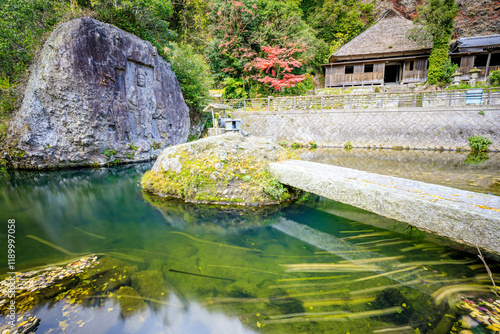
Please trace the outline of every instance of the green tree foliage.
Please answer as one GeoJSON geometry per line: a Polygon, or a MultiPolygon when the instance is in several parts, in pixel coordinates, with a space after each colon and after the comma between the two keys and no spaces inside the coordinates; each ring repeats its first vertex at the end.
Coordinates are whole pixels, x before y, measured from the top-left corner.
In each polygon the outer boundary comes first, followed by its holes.
{"type": "Polygon", "coordinates": [[[413,22],[419,25],[415,27],[410,35],[411,38],[421,43],[425,43],[425,41],[432,41],[433,45],[430,57],[429,58],[428,83],[435,85],[442,81],[445,65],[448,55],[449,43],[453,32],[454,20],[458,12],[458,10],[454,0],[426,0],[426,2],[417,8],[417,16],[413,22]]]}
{"type": "Polygon", "coordinates": [[[316,37],[320,40],[324,42],[319,49],[313,60],[313,66],[316,72],[322,72],[320,65],[327,62],[330,55],[336,51],[343,45],[358,35],[373,23],[373,3],[366,4],[359,0],[322,1],[318,0],[306,0],[302,2],[302,6],[307,13],[307,22],[316,32],[316,37]]]}
{"type": "MultiPolygon", "coordinates": [[[[74,3],[64,1],[34,0],[5,0],[0,2],[0,76],[1,80],[0,87],[0,115],[3,119],[9,116],[19,104],[18,98],[20,94],[15,90],[26,74],[27,69],[48,32],[52,30],[55,25],[66,17],[72,17],[72,12],[77,11],[74,3]]],[[[2,129],[6,126],[2,122],[2,129]]]]}
{"type": "Polygon", "coordinates": [[[345,43],[349,41],[364,31],[367,26],[373,22],[373,4],[366,4],[358,0],[341,0],[339,1],[326,1],[320,6],[311,11],[307,19],[308,23],[317,31],[317,37],[330,44],[340,39],[345,43]]]}
{"type": "Polygon", "coordinates": [[[158,0],[78,0],[79,5],[94,12],[94,17],[99,20],[116,26],[141,38],[150,42],[159,49],[169,41],[176,37],[175,32],[169,29],[169,19],[173,13],[173,9],[170,1],[158,0]]]}
{"type": "Polygon", "coordinates": [[[178,35],[177,40],[182,43],[192,45],[198,53],[202,53],[207,41],[209,40],[208,17],[207,13],[209,10],[209,2],[202,0],[171,0],[174,12],[170,19],[171,25],[170,24],[171,29],[175,30],[178,35]]]}
{"type": "Polygon", "coordinates": [[[245,66],[259,56],[264,56],[263,47],[273,46],[304,49],[299,58],[305,61],[312,57],[321,43],[314,37],[314,32],[302,19],[298,1],[254,0],[237,1],[231,0],[216,0],[211,4],[209,16],[210,27],[213,37],[206,49],[206,54],[209,60],[216,82],[223,82],[225,78],[244,79],[246,89],[258,85],[249,79],[253,73],[245,70],[245,66]]]}
{"type": "Polygon", "coordinates": [[[209,20],[210,18],[210,30],[213,36],[206,50],[206,54],[210,62],[213,74],[217,82],[221,82],[225,77],[240,78],[243,74],[243,68],[245,64],[256,56],[258,51],[258,46],[254,34],[257,29],[260,22],[257,12],[258,9],[256,1],[237,1],[235,6],[232,0],[216,0],[210,4],[209,20]]]}
{"type": "Polygon", "coordinates": [[[168,29],[168,19],[173,12],[169,1],[157,0],[2,0],[0,4],[0,76],[5,77],[7,81],[3,80],[3,87],[0,91],[0,115],[7,116],[20,104],[17,98],[21,95],[19,91],[13,91],[20,81],[24,81],[28,67],[50,33],[59,23],[83,16],[89,16],[117,26],[124,30],[135,34],[160,48],[175,37],[175,33],[168,29]],[[6,81],[10,85],[8,90],[4,88],[6,81]]]}
{"type": "Polygon", "coordinates": [[[196,53],[192,46],[183,44],[171,43],[169,48],[166,50],[167,60],[169,60],[179,82],[186,103],[192,112],[200,112],[208,104],[209,96],[209,90],[212,86],[213,82],[209,66],[202,55],[196,53]]]}
{"type": "Polygon", "coordinates": [[[225,98],[230,99],[241,99],[246,98],[249,96],[248,95],[245,88],[245,82],[242,80],[229,77],[226,77],[223,82],[225,98]]]}

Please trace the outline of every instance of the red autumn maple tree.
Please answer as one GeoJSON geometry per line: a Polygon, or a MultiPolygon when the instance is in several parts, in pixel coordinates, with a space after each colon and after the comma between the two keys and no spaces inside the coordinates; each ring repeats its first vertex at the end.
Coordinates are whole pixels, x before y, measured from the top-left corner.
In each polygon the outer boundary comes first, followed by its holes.
{"type": "Polygon", "coordinates": [[[302,49],[275,46],[273,47],[262,47],[262,51],[267,52],[267,58],[256,58],[245,66],[245,71],[250,71],[255,68],[262,71],[254,77],[256,80],[272,87],[277,91],[281,90],[283,88],[288,88],[293,87],[305,79],[305,75],[297,75],[291,73],[293,69],[302,67],[302,62],[294,57],[295,54],[305,51],[306,50],[302,49]],[[265,76],[261,78],[263,72],[265,76]]]}

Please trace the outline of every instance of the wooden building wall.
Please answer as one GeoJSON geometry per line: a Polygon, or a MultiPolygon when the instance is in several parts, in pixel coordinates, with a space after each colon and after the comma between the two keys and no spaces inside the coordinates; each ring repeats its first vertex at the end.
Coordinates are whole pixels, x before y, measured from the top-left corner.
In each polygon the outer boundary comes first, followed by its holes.
{"type": "Polygon", "coordinates": [[[366,64],[353,65],[353,73],[345,74],[345,65],[334,65],[325,68],[325,87],[360,85],[383,84],[384,72],[384,63],[365,63],[368,64],[373,64],[373,72],[364,73],[364,66],[366,64]]]}
{"type": "MultiPolygon", "coordinates": [[[[475,59],[475,55],[468,56],[461,56],[460,67],[456,71],[463,73],[462,80],[466,80],[470,78],[470,73],[468,72],[474,68],[475,59]]],[[[486,73],[486,66],[476,66],[477,70],[478,69],[482,71],[478,74],[478,80],[484,80],[487,76],[491,74],[491,72],[496,70],[500,70],[500,65],[490,65],[488,68],[488,73],[486,73]]]]}
{"type": "Polygon", "coordinates": [[[428,59],[417,59],[415,60],[409,60],[404,62],[403,71],[403,77],[402,79],[403,83],[421,82],[427,80],[428,68],[428,59]],[[413,70],[410,70],[411,66],[410,65],[410,61],[414,61],[413,70]]]}

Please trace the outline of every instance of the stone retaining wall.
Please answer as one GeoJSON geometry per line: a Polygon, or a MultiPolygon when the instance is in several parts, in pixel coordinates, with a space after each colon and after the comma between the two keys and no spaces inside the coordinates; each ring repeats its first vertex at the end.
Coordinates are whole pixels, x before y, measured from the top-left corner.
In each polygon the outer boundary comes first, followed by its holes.
{"type": "Polygon", "coordinates": [[[289,144],[296,142],[302,143],[315,142],[318,146],[333,147],[343,147],[349,141],[353,147],[376,148],[399,148],[445,150],[469,149],[468,142],[468,136],[481,135],[486,136],[493,142],[489,151],[500,151],[500,106],[464,106],[454,107],[371,109],[358,109],[322,111],[314,110],[309,111],[253,112],[236,111],[232,112],[232,119],[242,119],[242,129],[253,135],[271,137],[278,142],[285,141],[289,144]]]}

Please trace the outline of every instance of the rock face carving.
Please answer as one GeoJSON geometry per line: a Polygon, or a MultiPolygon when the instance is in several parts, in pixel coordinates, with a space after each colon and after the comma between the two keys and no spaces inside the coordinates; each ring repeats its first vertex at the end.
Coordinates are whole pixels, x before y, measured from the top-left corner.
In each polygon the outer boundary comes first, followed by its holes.
{"type": "Polygon", "coordinates": [[[149,160],[157,157],[165,147],[186,142],[189,129],[189,113],[176,78],[168,63],[158,55],[156,48],[135,36],[110,25],[88,18],[81,18],[60,25],[51,35],[45,44],[38,61],[33,67],[22,106],[10,125],[6,143],[7,158],[13,168],[49,168],[83,166],[149,160]]]}

